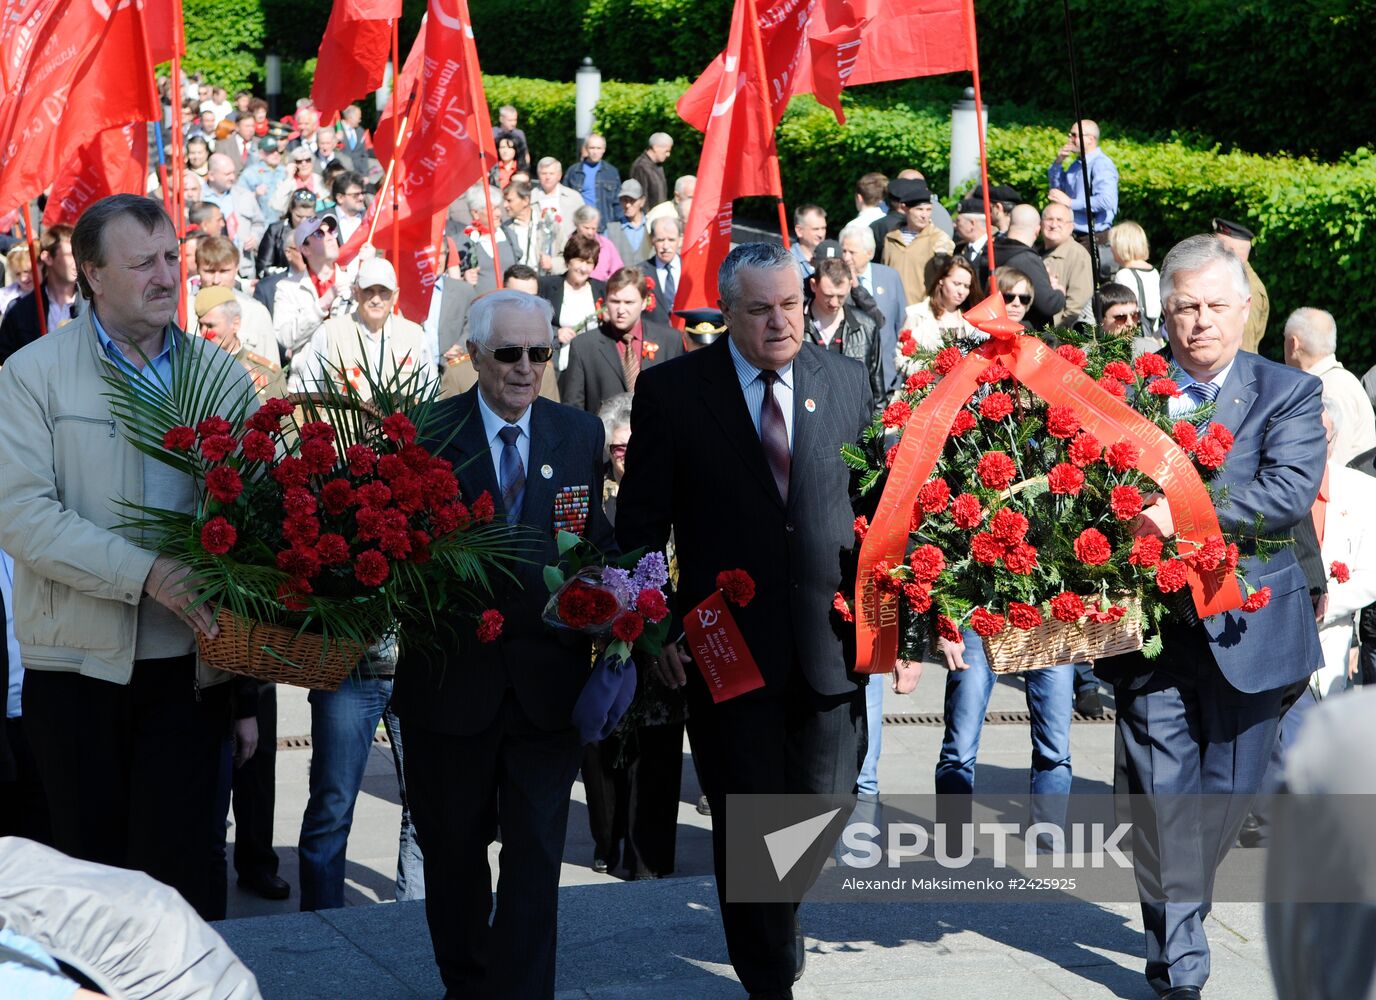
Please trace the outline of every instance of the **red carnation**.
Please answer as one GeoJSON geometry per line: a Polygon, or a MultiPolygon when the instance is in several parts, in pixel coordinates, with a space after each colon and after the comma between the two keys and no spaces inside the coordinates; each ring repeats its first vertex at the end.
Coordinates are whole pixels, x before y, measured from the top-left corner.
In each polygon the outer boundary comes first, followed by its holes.
{"type": "Polygon", "coordinates": [[[1176,559],[1164,559],[1157,565],[1156,582],[1158,589],[1164,593],[1173,593],[1185,587],[1188,581],[1187,568],[1183,561],[1176,559]]]}
{"type": "Polygon", "coordinates": [[[1129,520],[1138,516],[1142,512],[1143,500],[1141,492],[1136,486],[1126,485],[1121,485],[1113,488],[1110,497],[1110,507],[1115,517],[1120,520],[1129,520]]]}
{"type": "Polygon", "coordinates": [[[930,514],[939,513],[945,510],[949,503],[951,494],[949,486],[944,479],[938,478],[925,483],[919,490],[918,502],[923,512],[930,514]]]}
{"type": "Polygon", "coordinates": [[[471,515],[467,507],[460,502],[445,505],[434,511],[431,517],[432,525],[437,535],[444,535],[454,531],[466,529],[471,522],[471,515]]]}
{"type": "Polygon", "coordinates": [[[619,610],[616,598],[606,589],[591,586],[580,580],[574,580],[561,590],[557,602],[559,618],[570,628],[581,630],[590,627],[601,627],[610,622],[619,610]]]}
{"type": "Polygon", "coordinates": [[[302,441],[321,440],[332,442],[336,439],[336,433],[332,426],[322,421],[311,421],[301,425],[300,434],[302,441]]]}
{"type": "Polygon", "coordinates": [[[911,406],[903,400],[898,400],[888,405],[883,412],[881,419],[884,426],[888,428],[895,428],[906,424],[912,413],[911,406]]]}
{"type": "Polygon", "coordinates": [[[382,585],[387,579],[390,573],[390,566],[385,556],[377,550],[369,549],[359,554],[354,561],[354,574],[357,581],[367,587],[377,587],[382,585]]]}
{"type": "Polygon", "coordinates": [[[313,546],[320,536],[320,523],[316,518],[307,516],[301,517],[289,517],[283,521],[282,528],[283,536],[294,546],[313,546]]]}
{"type": "Polygon", "coordinates": [[[1211,470],[1216,470],[1222,466],[1226,460],[1227,450],[1216,438],[1206,436],[1198,442],[1194,456],[1196,461],[1205,468],[1211,470]]]}
{"type": "Polygon", "coordinates": [[[316,498],[308,490],[298,487],[291,487],[286,490],[283,496],[283,509],[288,517],[301,517],[314,514],[317,508],[316,498]]]}
{"type": "Polygon", "coordinates": [[[1160,560],[1164,546],[1161,538],[1153,535],[1143,535],[1136,538],[1127,561],[1132,565],[1147,568],[1156,566],[1160,560]]]}
{"type": "Polygon", "coordinates": [[[200,539],[202,548],[207,552],[213,555],[223,555],[230,551],[237,542],[237,532],[234,526],[223,516],[216,516],[208,521],[202,528],[200,539]]]}
{"type": "Polygon", "coordinates": [[[1072,407],[1064,405],[1053,405],[1048,408],[1046,420],[1047,432],[1056,438],[1067,439],[1074,437],[1081,427],[1081,421],[1072,407]]]}
{"type": "Polygon", "coordinates": [[[954,643],[958,643],[962,641],[962,633],[954,621],[944,614],[937,615],[937,623],[938,635],[942,638],[954,643]]]}
{"type": "Polygon", "coordinates": [[[946,567],[945,557],[941,549],[934,545],[926,544],[917,547],[909,557],[909,565],[912,571],[914,579],[919,583],[931,584],[935,582],[946,567]]]}
{"type": "Polygon", "coordinates": [[[1346,584],[1350,579],[1350,572],[1349,567],[1344,563],[1339,561],[1335,561],[1330,564],[1329,571],[1330,576],[1339,584],[1346,584]]]}
{"type": "Polygon", "coordinates": [[[896,443],[888,448],[885,454],[885,469],[891,469],[896,458],[897,453],[900,446],[896,443]]]}
{"type": "Polygon", "coordinates": [[[1010,602],[1007,609],[1007,616],[1009,624],[1018,629],[1026,631],[1043,624],[1043,618],[1038,608],[1020,602],[1010,602]]]}
{"type": "Polygon", "coordinates": [[[410,474],[410,468],[400,454],[387,454],[381,456],[378,460],[376,468],[377,474],[386,480],[391,480],[410,474]]]}
{"type": "Polygon", "coordinates": [[[200,449],[203,456],[210,461],[217,462],[224,460],[234,449],[236,445],[235,439],[227,434],[218,434],[201,438],[200,449]]]}
{"type": "Polygon", "coordinates": [[[403,445],[413,443],[416,438],[417,431],[410,419],[400,412],[396,412],[383,420],[382,427],[383,433],[388,439],[403,445]]]}
{"type": "Polygon", "coordinates": [[[986,565],[993,565],[1003,556],[1007,547],[990,533],[982,532],[973,536],[971,540],[971,556],[976,562],[986,565]]]}
{"type": "Polygon", "coordinates": [[[1125,384],[1108,376],[1104,376],[1097,380],[1098,386],[1111,395],[1119,399],[1125,399],[1127,394],[1125,384]]]}
{"type": "Polygon", "coordinates": [[[1008,547],[1003,557],[1005,567],[1011,572],[1020,575],[1030,574],[1038,565],[1037,555],[1039,550],[1027,542],[1021,542],[1008,547]]]}
{"type": "Polygon", "coordinates": [[[1011,483],[1016,472],[1015,464],[1008,455],[1000,451],[991,451],[984,454],[977,463],[976,471],[985,488],[1000,490],[1007,488],[1011,483]]]}
{"type": "Polygon", "coordinates": [[[476,631],[477,637],[481,643],[490,643],[496,641],[502,634],[504,626],[504,616],[497,609],[487,609],[481,614],[476,631]]]}
{"type": "Polygon", "coordinates": [[[378,455],[372,448],[363,444],[355,444],[346,448],[345,455],[351,475],[358,477],[366,475],[372,472],[378,460],[378,455]]]}
{"type": "Polygon", "coordinates": [[[995,513],[990,522],[990,530],[993,535],[1006,544],[1011,545],[1024,541],[1029,527],[1029,522],[1026,516],[1017,511],[1010,508],[1002,508],[995,513]]]}
{"type": "Polygon", "coordinates": [[[1242,612],[1253,613],[1262,609],[1269,604],[1272,593],[1270,586],[1265,586],[1249,595],[1241,606],[1242,612]]]}
{"type": "Polygon", "coordinates": [[[1211,572],[1224,564],[1227,556],[1227,547],[1221,535],[1214,535],[1209,537],[1193,552],[1186,558],[1187,562],[1198,570],[1205,572],[1211,572]]]}
{"type": "Polygon", "coordinates": [[[305,465],[300,459],[288,456],[281,459],[271,472],[272,477],[283,487],[302,486],[309,480],[309,471],[305,465]]]}
{"type": "Polygon", "coordinates": [[[659,590],[651,588],[641,589],[636,599],[635,606],[638,612],[651,622],[660,622],[668,613],[668,608],[664,596],[659,590]]]}
{"type": "Polygon", "coordinates": [[[409,532],[402,530],[390,530],[382,533],[378,543],[378,548],[386,555],[395,560],[402,560],[409,556],[411,549],[410,537],[409,532]]]}
{"type": "Polygon", "coordinates": [[[910,512],[909,525],[909,533],[914,535],[920,528],[923,521],[923,513],[921,507],[920,500],[914,502],[910,512]]]}
{"type": "Polygon", "coordinates": [[[259,430],[251,430],[246,433],[241,442],[241,449],[245,458],[252,461],[271,462],[275,456],[276,452],[275,447],[269,435],[259,430]]]}
{"type": "Polygon", "coordinates": [[[260,409],[246,420],[245,424],[247,429],[266,434],[270,434],[278,432],[280,428],[280,419],[264,409],[260,409]]]}
{"type": "Polygon", "coordinates": [[[1082,369],[1086,366],[1088,358],[1085,352],[1081,349],[1075,346],[1068,344],[1064,344],[1056,347],[1056,352],[1062,359],[1075,366],[1082,369]]]}
{"type": "Polygon", "coordinates": [[[967,409],[961,409],[953,420],[950,431],[950,436],[959,437],[976,427],[977,421],[974,413],[967,409]]]}
{"type": "Polygon", "coordinates": [[[408,472],[405,476],[392,480],[391,487],[394,504],[402,510],[408,513],[413,513],[422,509],[426,504],[426,499],[424,493],[424,482],[420,477],[408,472]]]}
{"type": "Polygon", "coordinates": [[[300,457],[310,473],[323,474],[329,472],[334,466],[337,460],[337,453],[333,444],[321,437],[302,441],[300,448],[300,457]]]}
{"type": "Polygon", "coordinates": [[[908,583],[903,586],[903,594],[911,611],[917,614],[925,614],[932,607],[932,598],[928,588],[916,583],[908,583]]]}
{"type": "Polygon", "coordinates": [[[181,425],[169,429],[163,436],[163,448],[172,451],[189,451],[195,444],[196,433],[190,426],[181,425]]]}
{"type": "Polygon", "coordinates": [[[316,553],[323,565],[332,565],[347,562],[349,558],[349,545],[342,535],[335,533],[321,534],[315,545],[316,553]]]}
{"type": "Polygon", "coordinates": [[[222,435],[228,435],[232,428],[227,420],[217,415],[212,415],[199,422],[196,427],[196,432],[202,439],[222,435]]]}
{"type": "Polygon", "coordinates": [[[1096,608],[1087,609],[1086,615],[1091,622],[1102,623],[1109,623],[1119,620],[1125,616],[1127,611],[1126,607],[1115,605],[1102,609],[1096,608]]]}
{"type": "Polygon", "coordinates": [[[276,555],[276,564],[278,568],[293,578],[309,579],[320,572],[320,560],[314,549],[294,546],[292,548],[280,551],[276,555]]]}
{"type": "Polygon", "coordinates": [[[379,481],[373,481],[357,488],[354,492],[354,497],[361,506],[366,508],[379,509],[387,505],[392,496],[392,491],[386,484],[379,481]]]}
{"type": "Polygon", "coordinates": [[[991,637],[1003,631],[1006,621],[1004,616],[994,613],[983,607],[977,607],[973,612],[971,618],[971,628],[982,637],[991,637]]]}
{"type": "Polygon", "coordinates": [[[1228,543],[1224,566],[1230,572],[1235,570],[1240,559],[1240,549],[1236,543],[1228,543]]]}
{"type": "Polygon", "coordinates": [[[1085,484],[1085,475],[1081,469],[1071,463],[1059,463],[1050,470],[1047,475],[1047,484],[1051,493],[1061,495],[1078,495],[1085,484]]]}
{"type": "Polygon", "coordinates": [[[321,489],[320,499],[326,511],[333,516],[339,516],[343,514],[354,504],[354,489],[347,480],[338,478],[327,481],[321,489]]]}
{"type": "Polygon", "coordinates": [[[485,491],[471,504],[471,511],[474,522],[480,525],[490,524],[495,515],[495,510],[493,500],[489,492],[485,491]]]}
{"type": "Polygon", "coordinates": [[[934,379],[933,373],[925,369],[913,373],[905,380],[904,387],[905,392],[910,393],[916,393],[928,387],[934,379]]]}
{"type": "Polygon", "coordinates": [[[1210,423],[1207,432],[1207,436],[1220,444],[1226,453],[1232,448],[1235,440],[1232,432],[1225,426],[1219,423],[1210,423]]]}
{"type": "Polygon", "coordinates": [[[219,466],[209,471],[205,477],[206,487],[209,493],[220,503],[227,504],[234,502],[243,491],[243,484],[238,472],[231,466],[219,466]]]}
{"type": "Polygon", "coordinates": [[[854,615],[845,597],[842,593],[838,592],[834,595],[833,602],[833,608],[844,622],[854,622],[854,615]]]}
{"type": "Polygon", "coordinates": [[[402,445],[398,453],[409,468],[418,473],[422,473],[433,468],[438,468],[452,472],[452,464],[445,460],[432,457],[427,450],[416,444],[402,445]]]}
{"type": "Polygon", "coordinates": [[[1176,398],[1182,395],[1180,388],[1174,380],[1167,378],[1157,378],[1148,383],[1147,389],[1150,394],[1166,397],[1176,398]]]}
{"type": "Polygon", "coordinates": [[[869,531],[869,523],[867,517],[861,515],[856,517],[853,523],[853,533],[856,541],[863,542],[869,531]]]}
{"type": "Polygon", "coordinates": [[[995,384],[1011,377],[1009,370],[999,361],[995,361],[981,372],[977,377],[977,383],[985,385],[995,384]]]}
{"type": "Polygon", "coordinates": [[[1077,595],[1070,592],[1062,592],[1050,600],[1050,609],[1054,618],[1062,622],[1071,623],[1079,621],[1085,614],[1085,607],[1081,598],[1077,595]]]}
{"type": "Polygon", "coordinates": [[[296,407],[286,398],[276,397],[265,400],[258,412],[265,414],[276,421],[291,415],[296,407]]]}
{"type": "Polygon", "coordinates": [[[1075,465],[1083,468],[1098,460],[1102,453],[1102,445],[1094,435],[1087,431],[1080,431],[1068,445],[1068,454],[1070,459],[1075,465]]]}
{"type": "Polygon", "coordinates": [[[451,471],[446,468],[432,468],[423,475],[424,488],[432,508],[442,502],[446,503],[452,501],[458,494],[458,483],[451,471]]]}
{"type": "Polygon", "coordinates": [[[902,331],[909,335],[907,339],[903,339],[902,335],[900,335],[900,349],[903,354],[908,357],[914,357],[918,352],[918,346],[916,342],[911,336],[911,331],[902,331]]]}
{"type": "Polygon", "coordinates": [[[1124,472],[1135,466],[1140,456],[1140,449],[1125,439],[1110,446],[1105,453],[1105,461],[1116,472],[1124,472]]]}
{"type": "Polygon", "coordinates": [[[1181,420],[1173,424],[1171,434],[1176,444],[1188,452],[1196,447],[1198,440],[1198,432],[1196,426],[1189,421],[1181,420]]]}
{"type": "Polygon", "coordinates": [[[716,586],[723,594],[727,600],[741,607],[747,606],[753,599],[755,595],[755,583],[749,574],[741,568],[719,572],[716,578],[716,586]]]}
{"type": "Polygon", "coordinates": [[[979,405],[980,416],[992,421],[1000,421],[1012,414],[1014,409],[1013,400],[1009,394],[1002,392],[993,392],[984,398],[979,405]]]}
{"type": "Polygon", "coordinates": [[[417,565],[428,563],[431,558],[430,546],[431,536],[426,532],[414,529],[410,533],[411,556],[409,561],[417,565]]]}
{"type": "Polygon", "coordinates": [[[934,358],[933,365],[936,374],[944,376],[956,367],[962,361],[962,355],[958,347],[951,346],[938,351],[934,358]]]}
{"type": "Polygon", "coordinates": [[[1135,382],[1136,376],[1131,367],[1122,361],[1112,361],[1105,365],[1103,372],[1104,376],[1124,382],[1135,382]]]}
{"type": "Polygon", "coordinates": [[[644,618],[639,614],[633,611],[623,613],[617,617],[612,626],[612,634],[616,639],[629,643],[634,643],[642,634],[644,627],[644,618]]]}
{"type": "Polygon", "coordinates": [[[1164,358],[1156,354],[1143,354],[1134,360],[1133,367],[1138,376],[1143,378],[1166,375],[1168,371],[1168,365],[1164,358]]]}
{"type": "Polygon", "coordinates": [[[957,526],[965,530],[971,530],[981,523],[984,513],[979,501],[976,497],[968,493],[963,493],[956,497],[951,507],[952,517],[957,526]]]}
{"type": "Polygon", "coordinates": [[[308,610],[310,604],[301,598],[312,592],[309,582],[305,580],[292,580],[278,585],[277,596],[286,610],[297,612],[308,610]]]}
{"type": "Polygon", "coordinates": [[[1089,565],[1100,565],[1108,561],[1112,554],[1112,548],[1106,537],[1099,530],[1092,528],[1087,528],[1081,532],[1072,545],[1076,556],[1082,563],[1089,565]]]}

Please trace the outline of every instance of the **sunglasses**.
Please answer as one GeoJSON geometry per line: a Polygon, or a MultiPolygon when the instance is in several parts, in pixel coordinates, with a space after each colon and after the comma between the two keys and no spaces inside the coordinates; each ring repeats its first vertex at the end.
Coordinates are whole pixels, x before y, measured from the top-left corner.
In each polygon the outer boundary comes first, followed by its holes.
{"type": "Polygon", "coordinates": [[[1140,319],[1140,312],[1136,310],[1114,314],[1105,317],[1109,320],[1129,322],[1137,323],[1140,319]]]}
{"type": "Polygon", "coordinates": [[[508,346],[492,349],[485,349],[493,358],[504,364],[515,364],[519,362],[523,353],[527,354],[532,364],[541,364],[546,363],[553,357],[553,347],[548,345],[526,346],[508,346]]]}
{"type": "Polygon", "coordinates": [[[1030,293],[1004,293],[1005,300],[1008,302],[1016,301],[1026,306],[1031,304],[1034,296],[1030,293]]]}

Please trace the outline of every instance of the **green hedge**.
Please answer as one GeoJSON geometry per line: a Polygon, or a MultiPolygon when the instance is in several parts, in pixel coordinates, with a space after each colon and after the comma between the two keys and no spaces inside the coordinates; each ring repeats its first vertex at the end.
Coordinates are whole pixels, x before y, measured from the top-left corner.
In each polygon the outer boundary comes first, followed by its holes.
{"type": "MultiPolygon", "coordinates": [[[[1259,233],[1252,260],[1271,294],[1271,324],[1262,350],[1279,355],[1283,319],[1295,308],[1308,305],[1329,309],[1339,318],[1339,356],[1359,374],[1376,361],[1376,350],[1354,305],[1376,282],[1376,255],[1371,252],[1376,205],[1376,157],[1362,150],[1335,164],[1199,148],[1182,141],[1136,142],[1108,137],[1103,148],[1117,162],[1122,178],[1119,218],[1140,221],[1152,240],[1154,262],[1177,240],[1203,230],[1214,215],[1245,223],[1259,233]]],[[[912,165],[924,171],[936,192],[947,190],[950,99],[926,103],[873,100],[863,93],[847,99],[848,125],[837,125],[831,113],[809,98],[792,101],[779,129],[779,149],[787,204],[809,199],[826,207],[833,230],[853,216],[853,184],[858,175],[876,169],[890,174],[912,165]]],[[[686,84],[681,82],[648,85],[606,83],[596,115],[599,128],[607,132],[610,160],[623,170],[640,151],[649,133],[662,129],[676,138],[669,176],[695,171],[702,137],[674,116],[674,102],[686,84]]],[[[567,156],[573,144],[574,85],[493,75],[486,80],[488,103],[517,105],[534,153],[567,156]]],[[[1047,164],[1064,137],[1061,123],[1049,126],[999,122],[997,108],[988,136],[991,178],[1016,186],[1032,203],[1045,204],[1047,164]]]]}

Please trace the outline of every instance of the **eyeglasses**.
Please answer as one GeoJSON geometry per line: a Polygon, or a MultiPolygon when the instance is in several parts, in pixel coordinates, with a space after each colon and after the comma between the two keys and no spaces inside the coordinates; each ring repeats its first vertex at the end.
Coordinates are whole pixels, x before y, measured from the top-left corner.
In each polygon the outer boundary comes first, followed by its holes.
{"type": "Polygon", "coordinates": [[[360,190],[343,191],[343,195],[349,197],[359,197],[364,193],[360,190]]]}
{"type": "Polygon", "coordinates": [[[1135,323],[1139,321],[1141,315],[1139,309],[1126,312],[1122,312],[1108,315],[1105,318],[1112,321],[1127,322],[1135,323]]]}
{"type": "Polygon", "coordinates": [[[553,347],[549,345],[540,345],[527,347],[514,345],[491,349],[483,348],[496,360],[504,364],[515,364],[519,362],[523,353],[527,354],[532,364],[541,364],[546,363],[553,357],[553,347]]]}
{"type": "Polygon", "coordinates": [[[1016,301],[1025,306],[1031,305],[1034,297],[1032,293],[1004,293],[1005,299],[1009,302],[1016,301]]]}

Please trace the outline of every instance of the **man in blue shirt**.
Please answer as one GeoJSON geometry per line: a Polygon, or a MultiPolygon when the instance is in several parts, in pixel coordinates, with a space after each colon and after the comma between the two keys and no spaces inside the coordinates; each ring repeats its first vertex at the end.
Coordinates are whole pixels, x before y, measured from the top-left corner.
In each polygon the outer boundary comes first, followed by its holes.
{"type": "Polygon", "coordinates": [[[569,168],[563,179],[564,185],[579,193],[585,204],[597,208],[600,214],[599,232],[605,232],[607,222],[622,220],[619,202],[619,194],[622,182],[618,171],[611,163],[604,161],[607,146],[605,138],[601,134],[593,133],[588,136],[584,143],[582,160],[569,168]]]}
{"type": "Polygon", "coordinates": [[[1096,122],[1086,119],[1070,127],[1066,143],[1062,145],[1048,171],[1050,189],[1048,194],[1049,200],[1065,205],[1072,210],[1074,231],[1077,238],[1089,232],[1085,209],[1085,174],[1088,169],[1094,229],[1096,233],[1106,233],[1117,215],[1119,176],[1115,164],[1099,147],[1100,129],[1096,122]],[[1081,149],[1081,132],[1084,145],[1081,149]]]}

